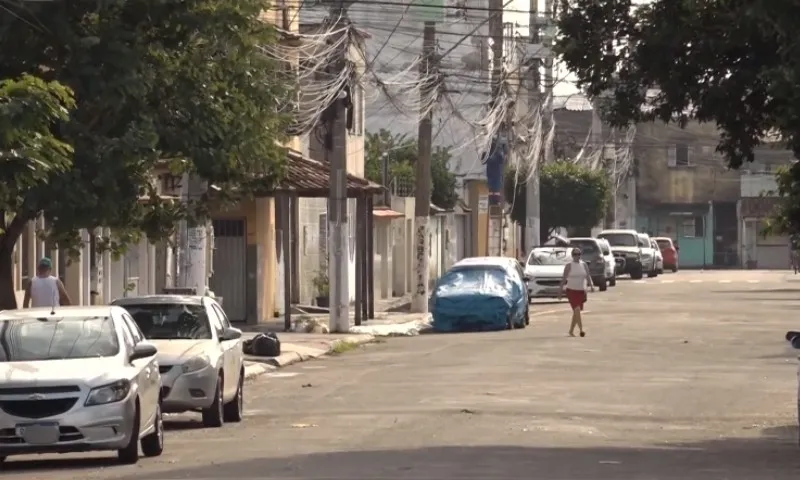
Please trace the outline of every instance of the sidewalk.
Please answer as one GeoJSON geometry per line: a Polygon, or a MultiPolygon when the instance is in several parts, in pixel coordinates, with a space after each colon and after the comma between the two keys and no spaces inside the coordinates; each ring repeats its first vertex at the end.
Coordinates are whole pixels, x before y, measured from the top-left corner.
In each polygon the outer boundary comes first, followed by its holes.
{"type": "MultiPolygon", "coordinates": [[[[245,379],[251,379],[289,365],[325,356],[340,350],[350,348],[375,341],[375,336],[367,334],[358,334],[354,335],[289,333],[278,333],[281,344],[281,355],[276,357],[245,356],[245,379]]],[[[257,334],[254,332],[247,332],[243,338],[251,338],[257,334]]]]}

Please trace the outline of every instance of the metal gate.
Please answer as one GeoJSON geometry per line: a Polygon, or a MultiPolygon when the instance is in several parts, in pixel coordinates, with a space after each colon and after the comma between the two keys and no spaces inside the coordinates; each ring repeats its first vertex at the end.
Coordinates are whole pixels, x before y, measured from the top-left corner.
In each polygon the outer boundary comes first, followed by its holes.
{"type": "Polygon", "coordinates": [[[213,273],[210,279],[210,286],[215,295],[222,297],[222,306],[231,321],[246,321],[247,313],[246,274],[246,225],[244,219],[218,219],[213,221],[214,242],[213,263],[213,273]]]}

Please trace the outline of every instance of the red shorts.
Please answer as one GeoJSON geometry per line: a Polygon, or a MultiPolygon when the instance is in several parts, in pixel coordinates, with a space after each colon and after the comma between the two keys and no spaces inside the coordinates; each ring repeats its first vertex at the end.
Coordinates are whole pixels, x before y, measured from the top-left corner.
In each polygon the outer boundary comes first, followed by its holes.
{"type": "Polygon", "coordinates": [[[572,309],[579,307],[582,311],[584,303],[587,301],[587,295],[585,290],[578,290],[566,289],[566,296],[572,309]]]}

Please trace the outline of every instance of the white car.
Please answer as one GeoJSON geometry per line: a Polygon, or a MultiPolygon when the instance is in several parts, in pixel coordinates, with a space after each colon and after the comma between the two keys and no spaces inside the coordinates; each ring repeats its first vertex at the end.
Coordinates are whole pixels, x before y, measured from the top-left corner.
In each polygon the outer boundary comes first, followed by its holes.
{"type": "Polygon", "coordinates": [[[537,247],[532,250],[527,259],[524,272],[528,279],[529,298],[555,298],[561,295],[561,284],[565,265],[571,261],[571,249],[564,247],[537,247]]]}
{"type": "Polygon", "coordinates": [[[660,254],[660,249],[656,246],[654,249],[652,240],[647,233],[638,233],[639,243],[640,241],[640,247],[642,254],[642,263],[649,278],[654,277],[658,275],[656,254],[660,254]]]}
{"type": "Polygon", "coordinates": [[[144,456],[157,456],[162,453],[164,442],[162,415],[159,401],[161,382],[154,345],[146,341],[131,317],[124,309],[112,306],[66,307],[23,309],[0,312],[0,462],[13,455],[116,450],[121,463],[132,464],[139,460],[139,445],[144,456]]]}
{"type": "Polygon", "coordinates": [[[605,264],[606,272],[606,277],[608,281],[608,285],[612,287],[616,285],[616,261],[611,251],[611,247],[607,240],[598,237],[597,241],[600,246],[605,264]]]}
{"type": "Polygon", "coordinates": [[[662,274],[664,271],[664,259],[660,248],[655,239],[650,238],[650,241],[655,255],[656,271],[657,274],[662,274]]]}
{"type": "Polygon", "coordinates": [[[603,230],[597,237],[606,240],[609,244],[616,261],[617,275],[629,274],[631,278],[637,280],[642,278],[644,273],[651,270],[652,257],[647,258],[643,255],[642,246],[642,241],[639,237],[639,233],[635,230],[629,229],[615,229],[611,230],[603,230]]]}
{"type": "Polygon", "coordinates": [[[203,425],[209,427],[220,427],[225,422],[240,422],[243,416],[244,398],[244,363],[242,331],[232,327],[220,305],[213,298],[202,296],[163,295],[119,298],[112,303],[125,308],[131,315],[148,340],[158,347],[158,360],[162,377],[162,405],[165,413],[180,413],[188,411],[199,411],[202,415],[203,425]]]}

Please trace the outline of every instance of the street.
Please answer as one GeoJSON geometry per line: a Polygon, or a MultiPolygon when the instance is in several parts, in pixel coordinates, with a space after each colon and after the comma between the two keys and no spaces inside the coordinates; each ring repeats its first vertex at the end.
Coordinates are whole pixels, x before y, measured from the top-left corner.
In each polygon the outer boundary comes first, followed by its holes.
{"type": "Polygon", "coordinates": [[[154,459],[142,458],[137,466],[116,466],[114,454],[9,458],[2,476],[9,479],[128,479],[132,480],[201,479],[599,479],[705,479],[797,479],[800,469],[797,433],[797,361],[784,342],[785,331],[800,328],[795,315],[800,305],[800,284],[785,271],[684,271],[635,282],[624,278],[606,292],[590,294],[584,321],[587,338],[567,338],[569,316],[566,303],[536,302],[530,326],[525,330],[395,338],[329,358],[295,365],[258,378],[247,386],[245,423],[217,429],[201,429],[198,416],[170,417],[164,455],[154,459]]]}

